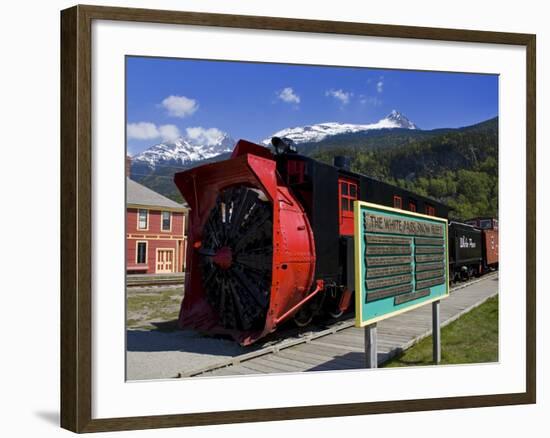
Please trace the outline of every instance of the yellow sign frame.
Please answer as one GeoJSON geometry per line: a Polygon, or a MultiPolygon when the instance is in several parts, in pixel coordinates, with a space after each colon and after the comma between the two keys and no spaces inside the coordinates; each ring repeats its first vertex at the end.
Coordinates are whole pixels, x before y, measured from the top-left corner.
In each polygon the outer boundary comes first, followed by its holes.
{"type": "Polygon", "coordinates": [[[380,205],[364,201],[354,201],[354,253],[355,275],[355,327],[362,327],[368,326],[383,320],[415,309],[434,302],[439,301],[448,297],[450,292],[449,283],[448,230],[448,221],[447,219],[404,210],[380,205]],[[364,207],[385,211],[403,216],[407,216],[434,221],[439,221],[445,224],[445,237],[447,253],[445,266],[446,272],[446,291],[444,295],[429,299],[416,304],[363,321],[362,319],[363,309],[363,301],[361,292],[364,282],[361,260],[362,256],[361,250],[362,246],[361,239],[357,236],[362,236],[363,232],[361,228],[361,212],[364,207]]]}

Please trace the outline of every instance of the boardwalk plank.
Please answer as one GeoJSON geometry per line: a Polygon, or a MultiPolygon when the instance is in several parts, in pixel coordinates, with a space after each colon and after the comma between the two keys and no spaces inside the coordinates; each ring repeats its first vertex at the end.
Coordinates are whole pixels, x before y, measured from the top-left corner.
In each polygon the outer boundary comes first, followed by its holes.
{"type": "Polygon", "coordinates": [[[329,347],[319,344],[314,345],[310,344],[306,344],[295,348],[301,354],[306,353],[310,353],[316,355],[320,355],[324,356],[328,360],[335,359],[344,360],[348,362],[358,363],[363,364],[364,361],[363,356],[363,352],[353,352],[336,348],[329,347]],[[359,355],[361,356],[359,359],[359,355]]]}
{"type": "Polygon", "coordinates": [[[252,362],[254,366],[260,365],[277,370],[274,372],[293,372],[297,371],[296,367],[287,365],[275,360],[271,360],[264,357],[252,359],[248,362],[252,362]]]}
{"type": "MultiPolygon", "coordinates": [[[[262,363],[259,363],[257,359],[252,359],[243,363],[241,366],[246,369],[247,368],[264,374],[267,373],[275,373],[288,372],[279,369],[268,366],[262,363]]],[[[215,374],[215,372],[212,373],[215,374]]]]}
{"type": "Polygon", "coordinates": [[[329,369],[335,369],[334,366],[338,366],[338,369],[343,368],[347,368],[351,369],[362,368],[362,363],[357,360],[351,360],[344,357],[335,357],[323,356],[306,353],[302,351],[288,351],[284,353],[286,357],[292,358],[294,357],[302,359],[306,358],[311,363],[310,367],[320,367],[325,366],[329,369]]]}
{"type": "Polygon", "coordinates": [[[364,348],[360,348],[349,346],[338,344],[332,342],[316,340],[311,342],[311,344],[316,345],[321,345],[343,350],[344,351],[349,351],[362,352],[364,348]]]}
{"type": "Polygon", "coordinates": [[[279,364],[293,368],[299,371],[310,367],[312,365],[304,360],[300,360],[293,358],[289,358],[281,355],[278,353],[266,357],[265,359],[270,362],[274,362],[274,364],[279,364]]]}

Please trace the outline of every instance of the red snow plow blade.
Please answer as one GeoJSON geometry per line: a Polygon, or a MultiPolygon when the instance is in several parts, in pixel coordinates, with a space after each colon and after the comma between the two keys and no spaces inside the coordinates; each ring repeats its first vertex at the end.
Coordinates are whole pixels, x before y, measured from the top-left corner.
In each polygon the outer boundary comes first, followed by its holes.
{"type": "Polygon", "coordinates": [[[311,294],[315,265],[315,250],[312,230],[303,208],[284,184],[276,170],[276,164],[270,151],[264,147],[241,140],[237,144],[230,159],[202,166],[176,174],[175,183],[191,208],[186,259],[188,271],[185,282],[185,292],[179,318],[179,326],[208,333],[229,335],[243,345],[251,344],[276,329],[278,325],[294,315],[305,302],[323,288],[321,282],[311,294]]]}

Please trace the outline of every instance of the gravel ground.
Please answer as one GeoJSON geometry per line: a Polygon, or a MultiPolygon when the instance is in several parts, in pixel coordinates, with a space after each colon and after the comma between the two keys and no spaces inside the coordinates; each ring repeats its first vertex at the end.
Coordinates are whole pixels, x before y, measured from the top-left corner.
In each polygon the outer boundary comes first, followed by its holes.
{"type": "Polygon", "coordinates": [[[234,356],[247,351],[237,343],[228,339],[202,336],[191,330],[182,331],[177,328],[177,320],[182,298],[182,288],[169,288],[163,287],[140,290],[128,289],[127,299],[127,380],[140,380],[178,377],[178,372],[199,368],[217,362],[225,356],[234,356]]]}
{"type": "Polygon", "coordinates": [[[140,380],[178,377],[178,372],[203,367],[218,362],[228,356],[232,357],[248,351],[233,340],[205,337],[193,331],[187,330],[178,330],[170,332],[155,330],[135,330],[127,329],[127,380],[140,380]]]}

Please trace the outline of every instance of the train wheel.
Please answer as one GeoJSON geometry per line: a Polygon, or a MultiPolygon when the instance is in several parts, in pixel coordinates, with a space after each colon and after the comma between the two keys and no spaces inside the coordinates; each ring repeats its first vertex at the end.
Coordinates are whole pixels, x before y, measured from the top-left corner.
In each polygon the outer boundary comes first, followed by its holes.
{"type": "Polygon", "coordinates": [[[334,287],[329,287],[325,295],[325,298],[323,306],[324,313],[332,318],[337,319],[343,314],[343,310],[340,309],[340,303],[342,299],[343,292],[341,289],[334,287]]]}
{"type": "Polygon", "coordinates": [[[329,310],[328,313],[332,318],[337,319],[342,316],[344,312],[339,307],[333,310],[329,310]]]}
{"type": "Polygon", "coordinates": [[[330,299],[330,300],[325,306],[325,311],[331,318],[336,319],[340,318],[343,314],[344,312],[340,307],[340,303],[342,296],[341,292],[339,295],[338,293],[336,299],[330,299]]]}
{"type": "Polygon", "coordinates": [[[303,307],[299,309],[297,313],[294,316],[294,323],[299,327],[304,327],[310,324],[313,318],[313,313],[310,307],[308,306],[303,306],[303,307]]]}

